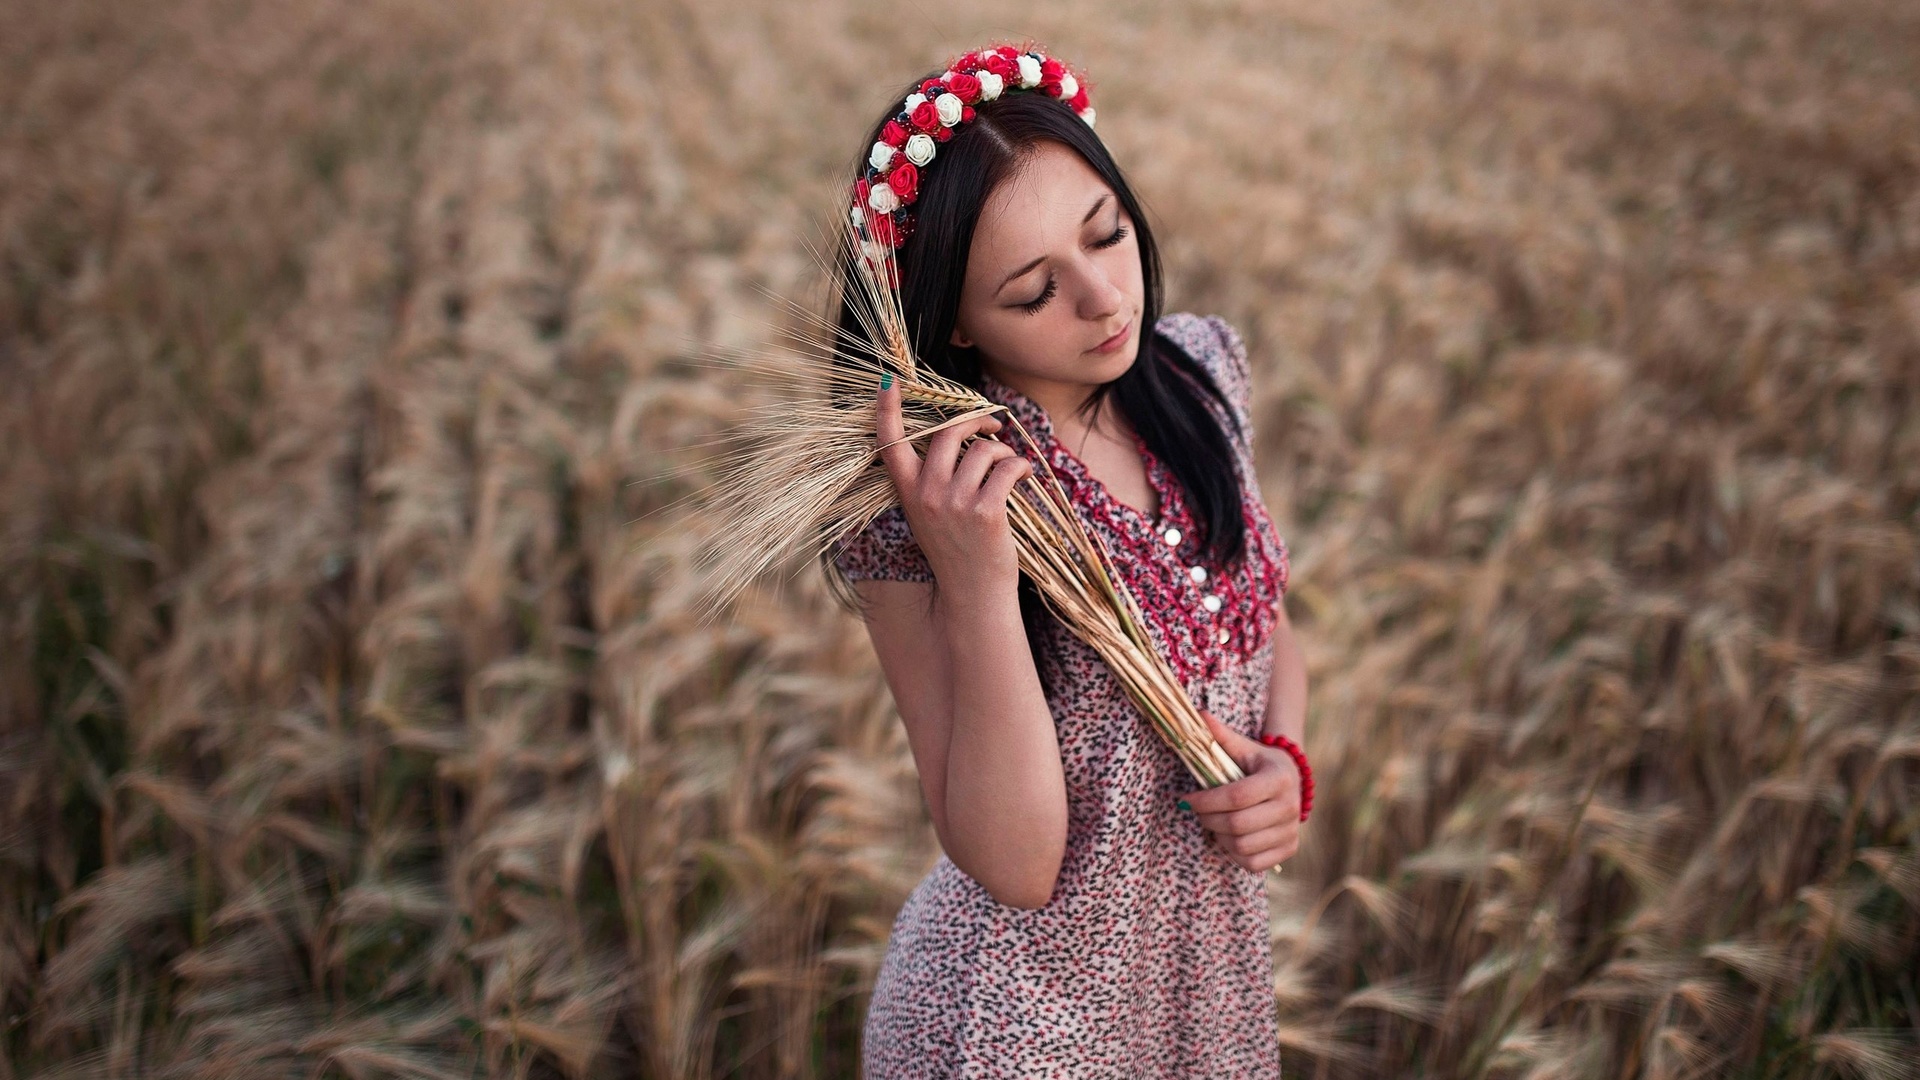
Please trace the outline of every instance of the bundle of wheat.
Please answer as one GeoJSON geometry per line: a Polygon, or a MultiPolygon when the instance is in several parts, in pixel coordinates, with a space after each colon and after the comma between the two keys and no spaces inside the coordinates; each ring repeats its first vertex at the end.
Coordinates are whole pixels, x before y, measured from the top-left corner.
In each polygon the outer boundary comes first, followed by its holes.
{"type": "MultiPolygon", "coordinates": [[[[862,333],[849,333],[806,308],[791,306],[826,338],[793,334],[795,348],[763,357],[785,366],[785,382],[803,387],[803,397],[756,411],[746,426],[751,449],[729,455],[709,496],[725,543],[708,545],[703,561],[708,611],[718,611],[761,574],[802,552],[817,558],[897,503],[897,491],[879,456],[873,392],[884,372],[898,381],[906,440],[913,443],[990,413],[1004,420],[1002,432],[968,438],[1014,437],[1031,451],[1036,445],[1024,426],[998,403],[921,365],[912,352],[891,246],[862,242],[852,230],[842,230],[837,271],[862,333]]],[[[1008,507],[1021,567],[1051,611],[1106,661],[1132,699],[1200,784],[1214,787],[1242,777],[1242,771],[1217,743],[1167,661],[1154,649],[1141,612],[1100,539],[1085,527],[1043,453],[1029,452],[1036,469],[1016,486],[1008,507]]]]}

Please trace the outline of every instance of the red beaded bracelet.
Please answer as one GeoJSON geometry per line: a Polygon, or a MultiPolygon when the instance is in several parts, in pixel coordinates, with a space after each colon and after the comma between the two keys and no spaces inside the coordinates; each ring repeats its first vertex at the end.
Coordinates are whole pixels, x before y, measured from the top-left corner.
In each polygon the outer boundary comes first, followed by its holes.
{"type": "Polygon", "coordinates": [[[1311,810],[1314,792],[1314,784],[1312,772],[1303,749],[1291,739],[1282,734],[1261,732],[1258,739],[1262,744],[1282,749],[1293,759],[1301,775],[1300,820],[1305,823],[1311,810]]]}

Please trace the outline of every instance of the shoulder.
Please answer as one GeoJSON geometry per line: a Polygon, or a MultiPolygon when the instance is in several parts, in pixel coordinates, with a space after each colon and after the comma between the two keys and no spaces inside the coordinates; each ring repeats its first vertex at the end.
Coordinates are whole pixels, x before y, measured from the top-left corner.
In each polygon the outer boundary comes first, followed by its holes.
{"type": "Polygon", "coordinates": [[[1218,315],[1202,315],[1191,312],[1172,312],[1161,315],[1156,324],[1156,329],[1174,341],[1198,360],[1236,360],[1244,363],[1247,354],[1241,336],[1228,320],[1218,315]]]}
{"type": "Polygon", "coordinates": [[[1156,330],[1180,348],[1211,375],[1233,408],[1243,427],[1249,423],[1251,404],[1250,368],[1247,349],[1242,337],[1229,321],[1218,315],[1201,315],[1190,312],[1176,312],[1162,315],[1156,323],[1156,330]]]}

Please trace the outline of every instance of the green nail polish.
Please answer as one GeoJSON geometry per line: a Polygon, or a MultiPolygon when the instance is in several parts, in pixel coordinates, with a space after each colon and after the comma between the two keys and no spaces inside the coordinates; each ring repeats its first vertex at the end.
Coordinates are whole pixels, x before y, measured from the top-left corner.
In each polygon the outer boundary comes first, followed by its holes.
{"type": "Polygon", "coordinates": [[[882,372],[880,384],[880,389],[883,391],[891,387],[893,380],[891,372],[882,372]]]}
{"type": "Polygon", "coordinates": [[[1189,802],[1185,800],[1179,800],[1177,804],[1179,808],[1185,811],[1191,811],[1191,807],[1189,802]]]}

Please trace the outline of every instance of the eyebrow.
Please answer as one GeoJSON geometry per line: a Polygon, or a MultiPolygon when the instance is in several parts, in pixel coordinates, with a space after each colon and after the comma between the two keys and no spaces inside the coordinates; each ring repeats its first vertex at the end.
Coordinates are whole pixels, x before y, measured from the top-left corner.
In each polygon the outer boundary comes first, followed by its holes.
{"type": "MultiPolygon", "coordinates": [[[[996,289],[993,295],[997,297],[1011,282],[1027,273],[1045,260],[1045,255],[1038,257],[1007,275],[996,289]]],[[[1100,195],[1091,206],[1083,218],[1081,224],[1085,224],[1092,219],[1112,193],[1108,192],[1100,195]]]]}

